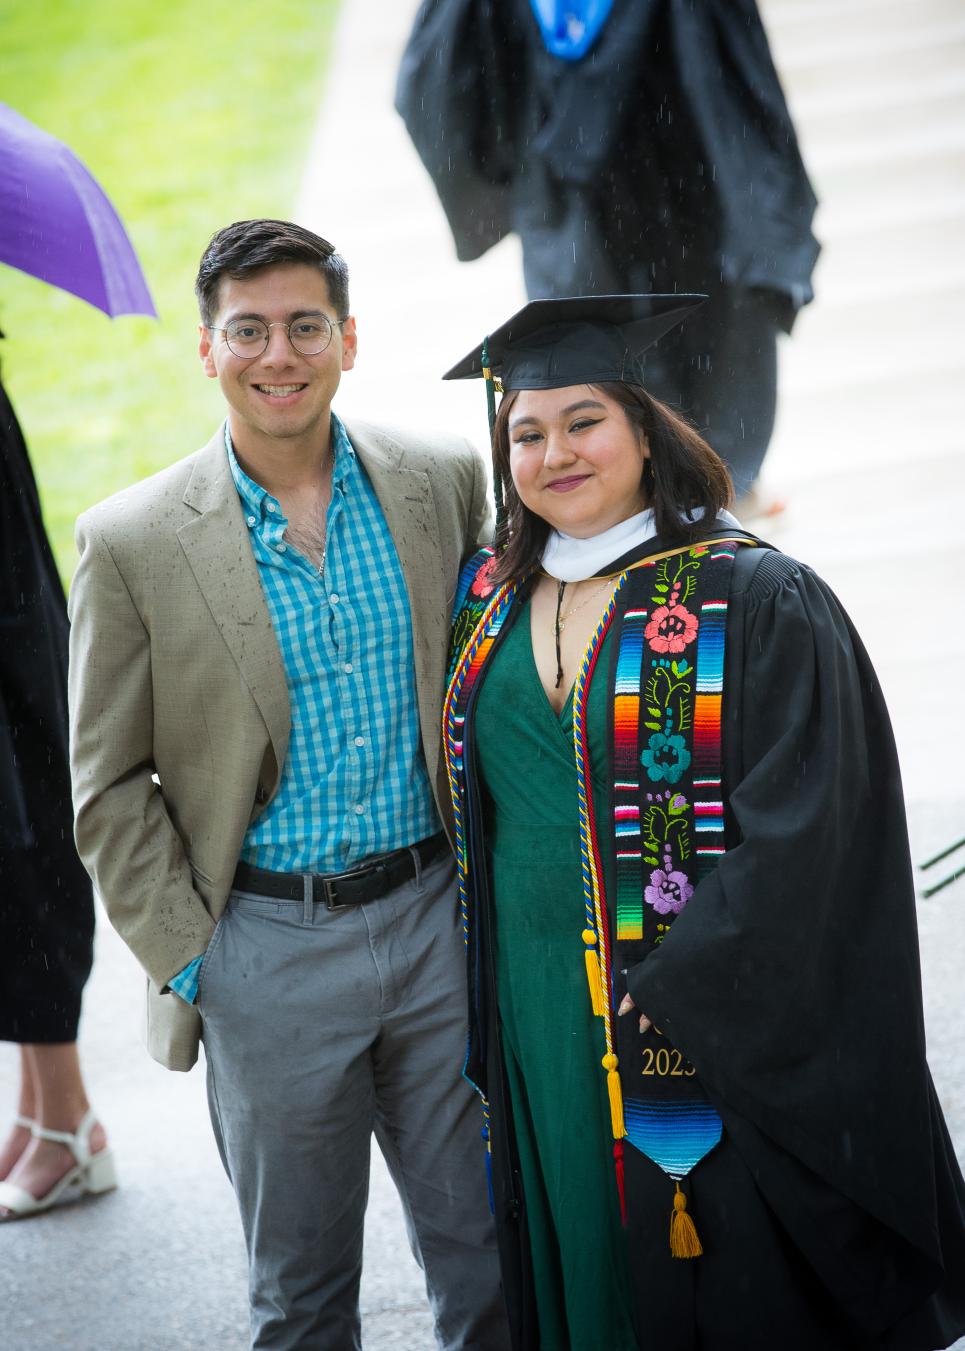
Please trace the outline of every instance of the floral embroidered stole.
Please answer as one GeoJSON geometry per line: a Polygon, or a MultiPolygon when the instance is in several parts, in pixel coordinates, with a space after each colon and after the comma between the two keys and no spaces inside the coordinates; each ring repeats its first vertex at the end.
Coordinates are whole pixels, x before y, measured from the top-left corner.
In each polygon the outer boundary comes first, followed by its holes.
{"type": "MultiPolygon", "coordinates": [[[[644,959],[664,941],[703,877],[714,868],[725,848],[721,774],[721,721],[727,606],[737,542],[730,540],[698,545],[629,573],[616,639],[611,725],[614,894],[609,908],[614,920],[613,972],[621,972],[644,959]]],[[[706,1098],[693,1065],[654,1027],[641,1035],[635,1015],[618,1018],[615,1050],[619,1061],[625,1138],[674,1179],[682,1178],[721,1140],[721,1120],[706,1098]]]]}

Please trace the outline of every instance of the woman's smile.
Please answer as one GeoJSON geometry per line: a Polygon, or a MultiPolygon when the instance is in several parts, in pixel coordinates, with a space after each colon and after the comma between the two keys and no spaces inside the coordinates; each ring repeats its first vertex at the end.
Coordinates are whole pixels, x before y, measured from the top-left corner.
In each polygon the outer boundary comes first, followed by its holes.
{"type": "Polygon", "coordinates": [[[573,475],[554,480],[548,483],[547,487],[552,491],[557,492],[569,492],[578,487],[587,481],[590,475],[573,475]]]}

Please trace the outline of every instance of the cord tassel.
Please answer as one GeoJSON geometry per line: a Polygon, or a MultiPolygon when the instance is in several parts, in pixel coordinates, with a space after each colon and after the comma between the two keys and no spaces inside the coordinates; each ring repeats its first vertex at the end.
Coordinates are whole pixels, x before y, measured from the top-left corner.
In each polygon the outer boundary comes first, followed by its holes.
{"type": "Polygon", "coordinates": [[[603,1017],[603,1012],[600,967],[598,953],[596,949],[597,937],[593,930],[585,929],[582,935],[585,945],[585,964],[593,1016],[603,1017]]]}
{"type": "Polygon", "coordinates": [[[617,1072],[618,1060],[615,1054],[609,1053],[602,1058],[602,1065],[607,1071],[607,1087],[610,1106],[612,1133],[615,1140],[622,1140],[626,1133],[624,1125],[621,1083],[617,1072]]]}
{"type": "Polygon", "coordinates": [[[624,1146],[622,1140],[615,1140],[613,1149],[617,1187],[620,1207],[621,1223],[625,1227],[627,1223],[624,1169],[624,1146]]]}
{"type": "Polygon", "coordinates": [[[674,1208],[670,1222],[670,1248],[673,1257],[685,1259],[698,1257],[704,1252],[692,1219],[687,1210],[687,1199],[677,1180],[674,1200],[674,1208]]]}

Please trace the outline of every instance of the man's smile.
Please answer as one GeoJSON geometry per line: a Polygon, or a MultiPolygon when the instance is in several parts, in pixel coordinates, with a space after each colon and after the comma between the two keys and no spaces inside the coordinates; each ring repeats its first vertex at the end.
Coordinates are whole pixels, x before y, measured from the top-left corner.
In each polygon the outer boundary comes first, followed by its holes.
{"type": "Polygon", "coordinates": [[[256,384],[255,388],[260,392],[267,395],[278,398],[283,398],[299,392],[307,387],[306,383],[300,384],[273,385],[267,384],[256,384]]]}

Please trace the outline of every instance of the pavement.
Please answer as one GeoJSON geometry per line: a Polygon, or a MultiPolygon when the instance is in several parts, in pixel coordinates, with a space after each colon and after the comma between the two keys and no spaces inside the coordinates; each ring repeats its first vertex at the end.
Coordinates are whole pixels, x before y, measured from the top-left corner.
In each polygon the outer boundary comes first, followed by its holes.
{"type": "MultiPolygon", "coordinates": [[[[965,834],[965,723],[960,714],[965,635],[965,462],[961,414],[965,379],[961,320],[965,304],[965,14],[958,0],[763,0],[762,11],[822,204],[816,228],[825,245],[816,278],[817,298],[782,348],[780,418],[765,473],[791,505],[770,538],[828,578],[854,618],[880,674],[893,717],[908,802],[913,855],[920,862],[965,834]]],[[[233,1199],[210,1137],[202,1073],[171,1075],[149,1061],[139,1042],[141,977],[108,923],[101,922],[80,1037],[89,1088],[110,1133],[122,1180],[116,1192],[30,1222],[0,1227],[0,1346],[5,1351],[242,1351],[247,1343],[243,1244],[233,1199]]],[[[479,387],[440,384],[438,375],[524,300],[518,246],[509,239],[474,265],[458,265],[437,200],[391,106],[396,64],[416,7],[415,0],[345,0],[329,82],[299,197],[296,217],[334,241],[350,260],[360,336],[359,365],[345,380],[336,405],[344,412],[419,427],[449,428],[484,445],[487,424],[479,387]]],[[[918,903],[930,1063],[960,1157],[965,1161],[965,1006],[965,878],[918,903]]],[[[408,1253],[399,1205],[375,1150],[362,1293],[366,1351],[422,1351],[434,1345],[421,1275],[408,1253]]],[[[15,1049],[0,1046],[0,1122],[12,1108],[16,1082],[15,1049]]],[[[965,861],[965,851],[921,875],[922,886],[965,861]]]]}

